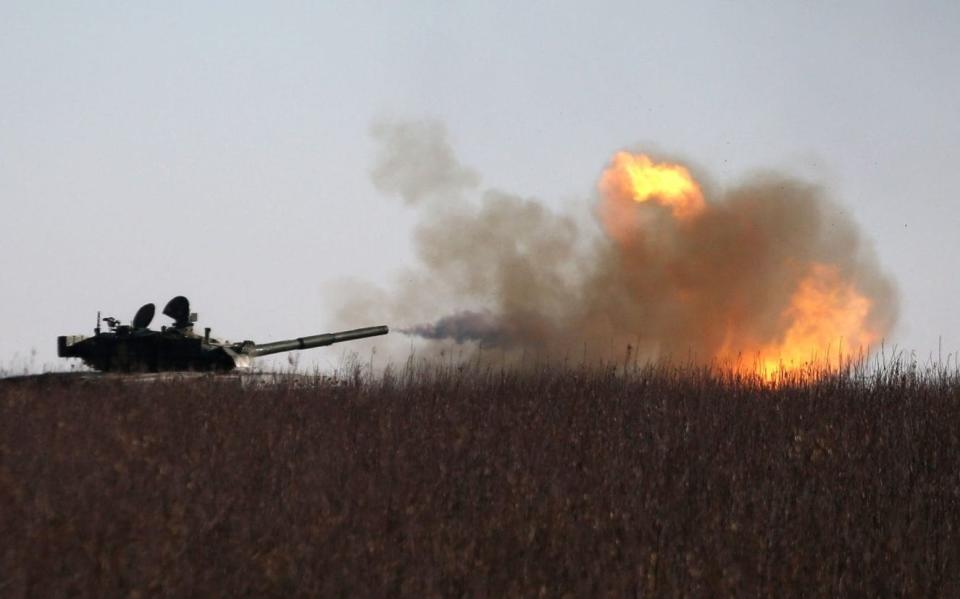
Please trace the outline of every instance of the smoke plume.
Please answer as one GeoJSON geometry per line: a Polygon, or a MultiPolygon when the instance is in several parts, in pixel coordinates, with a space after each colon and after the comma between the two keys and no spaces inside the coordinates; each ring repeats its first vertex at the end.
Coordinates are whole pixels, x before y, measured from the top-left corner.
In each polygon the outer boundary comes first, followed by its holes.
{"type": "Polygon", "coordinates": [[[370,176],[374,184],[382,192],[398,194],[407,204],[413,205],[432,199],[450,199],[456,196],[463,190],[477,185],[480,179],[472,170],[460,164],[446,139],[444,127],[434,122],[412,123],[378,123],[372,129],[372,136],[381,144],[381,155],[370,176]]]}
{"type": "Polygon", "coordinates": [[[441,318],[434,323],[422,324],[399,330],[399,332],[432,340],[451,339],[458,343],[462,343],[470,341],[484,342],[490,345],[502,345],[510,343],[510,338],[506,335],[502,325],[494,315],[487,311],[480,312],[468,310],[464,310],[441,318]]]}
{"type": "Polygon", "coordinates": [[[840,351],[853,352],[882,340],[896,320],[896,294],[892,281],[881,272],[871,247],[863,241],[854,223],[818,187],[777,172],[754,175],[729,189],[704,191],[686,168],[629,152],[616,153],[599,176],[597,196],[584,202],[584,215],[557,212],[537,200],[479,186],[479,177],[456,158],[441,124],[421,123],[382,123],[372,130],[381,150],[371,176],[381,193],[398,196],[420,213],[413,235],[419,264],[404,276],[395,289],[367,307],[399,324],[407,334],[438,342],[521,349],[549,356],[572,355],[595,361],[621,358],[628,344],[641,359],[654,360],[668,356],[705,361],[771,354],[773,359],[798,362],[840,351]]]}

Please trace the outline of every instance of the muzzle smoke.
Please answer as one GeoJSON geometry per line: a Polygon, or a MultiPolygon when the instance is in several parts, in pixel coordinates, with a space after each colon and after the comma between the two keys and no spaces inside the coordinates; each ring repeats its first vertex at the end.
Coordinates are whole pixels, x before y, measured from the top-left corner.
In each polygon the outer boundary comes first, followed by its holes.
{"type": "Polygon", "coordinates": [[[411,327],[400,329],[399,332],[432,340],[451,339],[458,343],[464,343],[470,341],[482,342],[488,345],[498,346],[509,344],[511,340],[505,335],[500,320],[488,311],[481,312],[466,310],[444,317],[433,323],[416,325],[411,327]]]}
{"type": "Polygon", "coordinates": [[[871,247],[862,240],[854,223],[827,200],[820,188],[776,172],[753,176],[728,189],[704,192],[686,168],[629,152],[616,153],[599,178],[597,199],[588,203],[597,218],[556,212],[536,200],[480,187],[478,175],[458,161],[439,123],[381,123],[372,131],[381,148],[371,179],[382,193],[398,196],[420,214],[413,236],[420,264],[379,301],[366,306],[400,324],[408,322],[405,332],[437,343],[478,345],[529,351],[556,357],[570,355],[596,361],[621,359],[628,344],[643,361],[671,357],[701,361],[752,361],[764,370],[853,355],[882,340],[896,320],[896,295],[893,283],[880,270],[871,247]]]}

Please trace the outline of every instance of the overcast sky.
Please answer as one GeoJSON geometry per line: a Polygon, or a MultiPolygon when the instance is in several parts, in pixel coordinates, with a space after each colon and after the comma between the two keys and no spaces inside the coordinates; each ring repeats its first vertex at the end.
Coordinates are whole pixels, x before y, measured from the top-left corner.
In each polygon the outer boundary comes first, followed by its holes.
{"type": "MultiPolygon", "coordinates": [[[[51,2],[4,0],[0,13],[0,368],[54,366],[56,335],[90,333],[97,310],[128,320],[140,304],[188,294],[203,324],[228,337],[264,341],[380,322],[334,322],[331,298],[345,278],[387,284],[414,261],[409,233],[415,216],[399,202],[379,196],[368,179],[377,152],[369,130],[376,120],[430,118],[444,123],[460,160],[480,173],[483,185],[538,198],[557,208],[592,204],[597,177],[615,150],[643,146],[688,159],[718,185],[733,184],[755,170],[775,168],[822,185],[856,220],[901,290],[901,317],[888,343],[935,354],[942,335],[944,353],[960,350],[960,280],[954,271],[960,228],[960,4],[953,2],[500,2],[450,3],[51,2]]],[[[341,350],[330,347],[310,358],[322,366],[335,365],[341,350]]]]}

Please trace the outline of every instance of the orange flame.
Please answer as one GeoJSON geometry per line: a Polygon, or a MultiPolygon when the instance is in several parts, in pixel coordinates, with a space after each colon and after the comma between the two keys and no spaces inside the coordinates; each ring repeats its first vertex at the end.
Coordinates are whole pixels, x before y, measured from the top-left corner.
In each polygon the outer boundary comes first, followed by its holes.
{"type": "Polygon", "coordinates": [[[833,265],[813,263],[808,274],[799,284],[783,314],[783,318],[787,326],[781,341],[769,344],[759,351],[758,374],[766,380],[772,380],[781,372],[790,372],[810,366],[835,370],[842,366],[843,361],[857,356],[880,338],[868,326],[867,320],[872,302],[841,277],[839,270],[833,265]]]}
{"type": "Polygon", "coordinates": [[[705,207],[702,190],[684,166],[667,163],[655,163],[647,155],[618,152],[614,157],[610,166],[602,174],[599,185],[602,192],[608,197],[629,199],[640,203],[651,201],[670,208],[677,219],[688,219],[700,213],[705,207]]]}

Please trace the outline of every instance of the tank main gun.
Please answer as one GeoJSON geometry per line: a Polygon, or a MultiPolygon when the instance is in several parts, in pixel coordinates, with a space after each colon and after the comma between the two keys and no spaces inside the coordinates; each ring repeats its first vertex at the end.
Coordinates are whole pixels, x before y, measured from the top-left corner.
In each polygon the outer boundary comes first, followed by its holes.
{"type": "Polygon", "coordinates": [[[389,330],[387,326],[374,326],[332,333],[323,334],[253,345],[246,353],[252,357],[256,357],[289,351],[307,349],[331,345],[337,343],[388,334],[389,330]]]}

